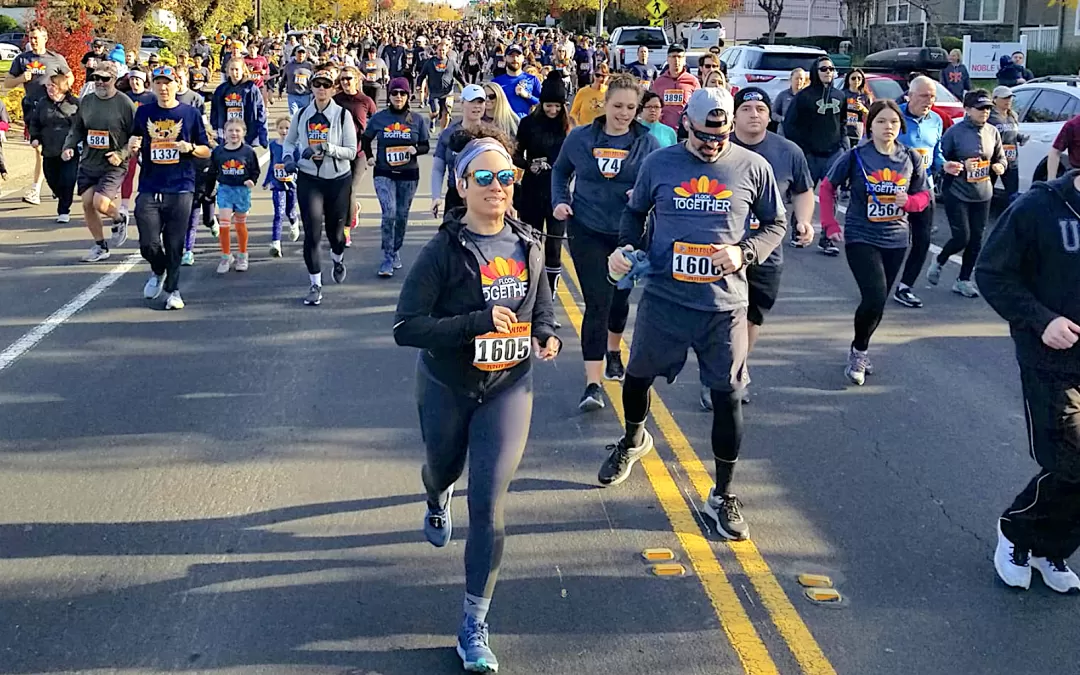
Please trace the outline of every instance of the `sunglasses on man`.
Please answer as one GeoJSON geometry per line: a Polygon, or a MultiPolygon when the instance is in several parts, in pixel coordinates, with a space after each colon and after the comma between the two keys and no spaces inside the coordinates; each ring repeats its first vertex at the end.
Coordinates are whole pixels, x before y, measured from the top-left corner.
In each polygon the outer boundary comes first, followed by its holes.
{"type": "Polygon", "coordinates": [[[106,83],[114,79],[112,76],[104,75],[91,74],[90,78],[89,78],[91,82],[97,82],[106,83]]]}

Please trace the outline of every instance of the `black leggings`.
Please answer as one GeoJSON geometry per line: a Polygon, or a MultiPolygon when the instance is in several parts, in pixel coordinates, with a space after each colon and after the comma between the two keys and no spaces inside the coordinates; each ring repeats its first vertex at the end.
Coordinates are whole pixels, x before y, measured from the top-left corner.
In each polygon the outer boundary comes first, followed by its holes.
{"type": "MultiPolygon", "coordinates": [[[[711,438],[716,476],[715,495],[729,494],[735,464],[739,456],[743,432],[742,391],[726,391],[710,390],[713,407],[711,438]]],[[[631,447],[639,446],[643,439],[643,433],[650,406],[650,393],[654,378],[641,378],[627,374],[624,379],[622,400],[626,418],[625,437],[631,447]]]]}
{"type": "Polygon", "coordinates": [[[144,259],[148,261],[155,275],[167,274],[164,283],[164,292],[169,293],[178,290],[179,272],[193,201],[193,193],[167,194],[140,193],[136,199],[135,218],[139,234],[140,251],[144,259]]]}
{"type": "Polygon", "coordinates": [[[952,255],[963,251],[962,262],[958,280],[969,281],[982,246],[983,235],[989,216],[990,201],[976,202],[964,202],[948,194],[945,199],[945,209],[951,231],[951,237],[937,257],[938,264],[944,265],[952,255]]]}
{"type": "Polygon", "coordinates": [[[604,234],[590,229],[571,219],[569,227],[569,248],[576,270],[585,304],[581,333],[582,352],[584,361],[602,361],[607,353],[607,332],[619,334],[624,332],[629,312],[629,297],[632,289],[619,290],[607,280],[607,258],[617,247],[618,236],[614,234],[604,234]]]}
{"type": "Polygon", "coordinates": [[[318,252],[324,227],[333,253],[339,255],[343,254],[345,247],[344,228],[349,217],[352,198],[351,175],[347,173],[339,178],[331,179],[322,179],[300,172],[297,178],[297,200],[305,232],[304,237],[304,258],[309,274],[317,274],[322,272],[318,252]]]}
{"type": "Polygon", "coordinates": [[[561,272],[561,260],[562,244],[566,231],[566,222],[554,218],[548,194],[548,199],[530,198],[523,200],[518,213],[523,221],[538,231],[547,234],[544,238],[545,265],[550,288],[553,294],[557,291],[556,287],[558,276],[561,272]]]}
{"type": "Polygon", "coordinates": [[[426,462],[422,474],[429,506],[439,508],[446,507],[447,491],[462,475],[467,459],[469,464],[468,497],[469,525],[465,551],[466,594],[491,599],[503,553],[505,533],[504,503],[510,483],[523,455],[531,422],[533,394],[532,375],[528,373],[508,388],[478,403],[476,399],[455,391],[434,379],[421,360],[417,370],[417,398],[422,434],[426,449],[426,462]]]}
{"type": "Polygon", "coordinates": [[[858,243],[849,243],[845,246],[847,262],[861,293],[861,301],[855,313],[854,320],[855,337],[852,344],[856,350],[866,351],[871,337],[880,323],[888,295],[903,263],[906,252],[906,248],[883,248],[868,244],[858,243]]]}
{"type": "Polygon", "coordinates": [[[42,162],[44,176],[48,185],[58,199],[57,210],[57,215],[69,214],[73,200],[76,185],[79,162],[77,155],[70,160],[64,162],[59,156],[53,157],[43,157],[42,162]]]}
{"type": "Polygon", "coordinates": [[[931,242],[931,232],[933,223],[934,207],[934,202],[932,199],[926,209],[920,212],[908,213],[911,247],[900,278],[901,283],[909,287],[913,286],[921,272],[926,260],[931,242]]]}

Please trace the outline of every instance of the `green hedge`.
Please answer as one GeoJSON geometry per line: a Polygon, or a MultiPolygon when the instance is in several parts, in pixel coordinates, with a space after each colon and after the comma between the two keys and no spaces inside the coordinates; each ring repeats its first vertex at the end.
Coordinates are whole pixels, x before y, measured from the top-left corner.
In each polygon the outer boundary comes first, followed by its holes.
{"type": "Polygon", "coordinates": [[[963,46],[963,39],[951,36],[941,36],[941,48],[948,52],[954,49],[958,49],[962,50],[963,46]]]}
{"type": "Polygon", "coordinates": [[[14,19],[5,15],[0,15],[0,33],[18,32],[20,27],[14,19]]]}
{"type": "Polygon", "coordinates": [[[1076,75],[1080,69],[1080,48],[1071,47],[1057,50],[1059,51],[1052,53],[1039,52],[1029,50],[1027,57],[1027,66],[1036,76],[1059,75],[1076,75]]]}

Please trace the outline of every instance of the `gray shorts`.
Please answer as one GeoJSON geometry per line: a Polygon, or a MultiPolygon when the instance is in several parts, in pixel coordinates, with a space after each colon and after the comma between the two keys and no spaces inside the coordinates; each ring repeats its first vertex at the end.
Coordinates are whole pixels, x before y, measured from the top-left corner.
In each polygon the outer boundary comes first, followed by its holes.
{"type": "Polygon", "coordinates": [[[630,376],[648,379],[664,377],[672,384],[685,365],[689,348],[693,349],[698,358],[702,384],[714,390],[728,392],[742,389],[748,384],[747,359],[748,346],[747,311],[744,307],[730,311],[709,312],[688,308],[646,292],[638,304],[629,361],[626,370],[630,376]]]}
{"type": "Polygon", "coordinates": [[[77,176],[76,194],[81,196],[88,190],[92,188],[96,194],[102,195],[114,201],[119,194],[127,171],[127,161],[121,167],[111,167],[103,170],[86,167],[84,164],[80,164],[77,176]]]}

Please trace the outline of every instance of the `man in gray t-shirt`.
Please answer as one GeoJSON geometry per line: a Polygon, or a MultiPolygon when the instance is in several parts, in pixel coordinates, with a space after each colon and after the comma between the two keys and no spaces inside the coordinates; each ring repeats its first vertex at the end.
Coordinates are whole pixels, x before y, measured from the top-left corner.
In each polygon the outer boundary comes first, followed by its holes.
{"type": "MultiPolygon", "coordinates": [[[[63,56],[47,49],[48,33],[44,26],[33,26],[29,32],[29,50],[18,55],[11,64],[8,75],[4,81],[4,88],[13,89],[22,86],[26,92],[22,101],[23,119],[28,119],[31,112],[38,102],[47,96],[46,85],[52,76],[59,73],[67,75],[69,88],[73,83],[74,77],[66,60],[63,56]]],[[[35,165],[32,184],[23,197],[23,201],[35,205],[40,204],[40,188],[43,170],[40,145],[35,151],[35,165]]]]}
{"type": "Polygon", "coordinates": [[[673,381],[684,365],[690,348],[696,352],[703,382],[710,388],[714,411],[712,439],[717,481],[702,510],[717,523],[718,532],[726,538],[740,540],[750,537],[738,498],[730,491],[734,465],[740,450],[742,421],[740,390],[746,386],[747,325],[746,267],[765,260],[782,240],[786,229],[785,210],[772,172],[765,158],[730,142],[734,105],[731,94],[720,88],[701,88],[691,95],[681,121],[689,136],[685,143],[656,151],[643,162],[620,227],[620,248],[610,255],[607,267],[612,278],[621,278],[632,268],[626,256],[641,246],[646,219],[651,211],[655,220],[646,253],[650,267],[645,290],[638,307],[633,340],[623,388],[626,430],[597,474],[600,484],[613,485],[626,479],[634,463],[653,448],[652,438],[645,429],[651,386],[658,375],[673,381]],[[748,236],[748,215],[753,210],[761,226],[748,236]]]}

